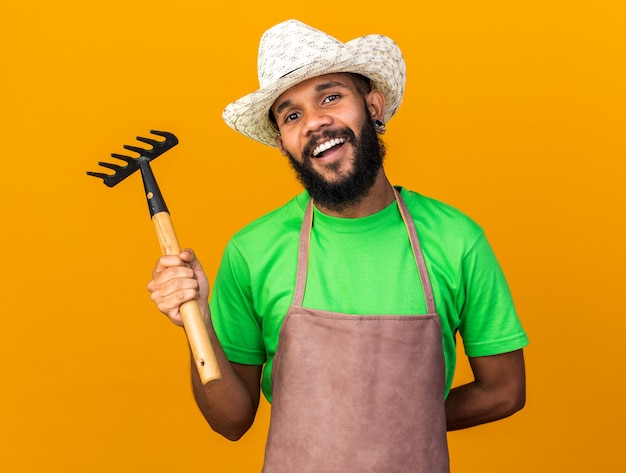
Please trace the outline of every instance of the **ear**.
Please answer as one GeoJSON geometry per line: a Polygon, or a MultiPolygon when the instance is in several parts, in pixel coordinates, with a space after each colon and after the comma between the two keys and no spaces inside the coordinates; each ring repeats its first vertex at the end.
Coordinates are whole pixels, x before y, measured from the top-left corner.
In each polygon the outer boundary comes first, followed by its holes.
{"type": "Polygon", "coordinates": [[[286,153],[283,146],[283,142],[281,137],[280,134],[275,137],[275,141],[276,145],[279,149],[282,155],[282,156],[286,156],[286,153]]]}
{"type": "Polygon", "coordinates": [[[385,98],[381,91],[377,89],[372,89],[365,97],[367,107],[371,117],[374,119],[378,118],[384,121],[384,114],[386,102],[385,98]]]}

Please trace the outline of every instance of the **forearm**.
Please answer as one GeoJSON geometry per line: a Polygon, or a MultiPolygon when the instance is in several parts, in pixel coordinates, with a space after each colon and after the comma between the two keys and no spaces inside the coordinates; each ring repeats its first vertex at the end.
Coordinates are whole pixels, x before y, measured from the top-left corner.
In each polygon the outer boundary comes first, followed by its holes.
{"type": "MultiPolygon", "coordinates": [[[[200,410],[207,421],[214,430],[230,440],[237,440],[249,429],[254,420],[258,406],[259,398],[258,390],[251,389],[242,376],[227,359],[214,331],[209,317],[205,317],[207,329],[221,373],[221,381],[204,386],[201,381],[192,356],[191,365],[191,375],[193,391],[196,402],[200,410]]],[[[248,383],[254,384],[254,379],[247,378],[248,383]]],[[[256,385],[258,386],[259,379],[257,376],[256,385]]]]}
{"type": "Polygon", "coordinates": [[[445,404],[448,430],[456,430],[470,427],[508,417],[524,407],[525,401],[525,374],[522,350],[512,352],[499,355],[475,358],[469,358],[476,381],[451,389],[445,404]]]}
{"type": "Polygon", "coordinates": [[[190,301],[197,301],[221,374],[221,380],[204,387],[202,383],[192,356],[191,376],[194,396],[202,413],[213,429],[227,438],[233,440],[240,438],[249,428],[255,417],[260,395],[260,384],[261,366],[251,366],[232,364],[227,360],[213,328],[208,301],[209,283],[200,263],[191,249],[185,249],[178,255],[166,255],[160,257],[152,273],[152,278],[147,287],[158,309],[176,325],[182,327],[184,324],[180,310],[183,303],[190,301]]]}
{"type": "Polygon", "coordinates": [[[523,407],[524,403],[521,399],[513,399],[488,392],[476,382],[472,382],[452,389],[449,394],[445,404],[447,421],[447,430],[449,431],[467,428],[501,419],[511,415],[523,407]]]}

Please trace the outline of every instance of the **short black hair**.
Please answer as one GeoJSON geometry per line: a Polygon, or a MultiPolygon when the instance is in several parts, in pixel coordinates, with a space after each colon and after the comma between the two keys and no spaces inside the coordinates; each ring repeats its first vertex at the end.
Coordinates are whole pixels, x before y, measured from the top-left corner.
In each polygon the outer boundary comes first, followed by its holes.
{"type": "Polygon", "coordinates": [[[358,91],[363,95],[369,94],[373,88],[371,80],[365,76],[355,73],[350,73],[351,76],[353,76],[355,85],[356,85],[358,91]]]}

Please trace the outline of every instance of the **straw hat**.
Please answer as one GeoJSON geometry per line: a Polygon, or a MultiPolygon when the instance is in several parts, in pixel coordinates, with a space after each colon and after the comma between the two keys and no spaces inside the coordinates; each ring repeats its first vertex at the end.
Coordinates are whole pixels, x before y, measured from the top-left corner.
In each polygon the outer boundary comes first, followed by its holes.
{"type": "Polygon", "coordinates": [[[276,131],[269,119],[269,111],[275,100],[284,92],[295,85],[310,78],[331,73],[346,72],[357,73],[369,78],[375,87],[382,92],[386,100],[385,121],[389,120],[396,112],[402,100],[406,77],[406,67],[400,48],[389,38],[382,35],[368,35],[343,43],[329,35],[296,20],[288,20],[271,28],[264,33],[259,43],[258,66],[259,89],[228,105],[222,115],[225,122],[233,129],[248,137],[270,146],[275,146],[276,131]]]}

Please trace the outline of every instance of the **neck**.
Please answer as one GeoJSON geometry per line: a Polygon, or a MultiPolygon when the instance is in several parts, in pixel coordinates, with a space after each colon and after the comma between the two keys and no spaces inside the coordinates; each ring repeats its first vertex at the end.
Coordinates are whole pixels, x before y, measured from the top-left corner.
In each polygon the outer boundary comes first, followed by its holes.
{"type": "Polygon", "coordinates": [[[357,202],[346,207],[340,211],[331,210],[315,203],[318,209],[327,215],[345,218],[356,218],[368,216],[380,211],[386,207],[394,201],[395,197],[392,187],[383,169],[381,168],[374,184],[367,194],[357,202]]]}

